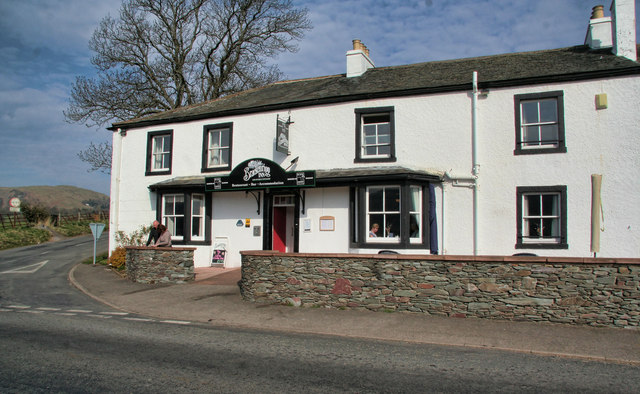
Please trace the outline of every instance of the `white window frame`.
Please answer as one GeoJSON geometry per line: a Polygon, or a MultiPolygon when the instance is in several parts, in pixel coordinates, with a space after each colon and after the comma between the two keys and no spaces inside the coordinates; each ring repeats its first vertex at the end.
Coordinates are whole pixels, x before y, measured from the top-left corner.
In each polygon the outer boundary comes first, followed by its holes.
{"type": "Polygon", "coordinates": [[[218,129],[212,129],[208,130],[208,140],[209,144],[207,152],[207,168],[212,168],[227,167],[229,166],[231,142],[231,130],[228,128],[220,128],[218,129]],[[223,134],[227,134],[229,143],[226,145],[222,145],[223,134]],[[216,156],[214,152],[218,152],[219,164],[213,164],[212,161],[216,156]],[[223,161],[225,151],[227,154],[227,161],[223,161]],[[219,146],[214,146],[216,142],[219,146]]]}
{"type": "Polygon", "coordinates": [[[205,238],[205,205],[206,203],[205,194],[195,193],[191,195],[191,224],[190,229],[191,235],[190,237],[191,241],[203,241],[205,238]],[[196,228],[194,218],[200,218],[199,222],[198,231],[200,235],[194,235],[194,229],[196,228]],[[199,212],[195,212],[195,206],[194,201],[199,199],[200,203],[199,205],[200,207],[199,212]]]}
{"type": "Polygon", "coordinates": [[[561,195],[557,192],[543,192],[539,193],[523,193],[522,198],[522,227],[523,243],[544,243],[559,244],[561,241],[561,195]],[[534,199],[539,199],[538,203],[541,212],[536,215],[528,213],[529,202],[534,199]],[[555,212],[548,214],[543,213],[545,197],[552,197],[553,208],[555,212]],[[551,221],[551,236],[544,236],[544,222],[551,221]],[[537,222],[539,230],[537,236],[529,233],[532,222],[537,222]]]}
{"type": "Polygon", "coordinates": [[[369,243],[388,243],[393,244],[400,243],[401,237],[402,197],[401,199],[402,187],[398,185],[377,185],[375,186],[367,186],[365,194],[365,212],[367,233],[366,242],[369,243]],[[382,211],[372,211],[369,206],[370,198],[369,199],[370,193],[374,189],[382,189],[383,191],[382,211]],[[386,208],[387,189],[397,189],[398,193],[397,194],[400,201],[398,201],[398,209],[391,211],[392,210],[387,211],[386,208]],[[391,229],[399,232],[391,237],[388,237],[386,233],[387,219],[387,215],[398,215],[398,229],[391,229]],[[369,232],[373,223],[370,221],[371,215],[382,215],[383,219],[379,224],[379,230],[375,237],[369,236],[369,232]]]}
{"type": "MultiPolygon", "coordinates": [[[[176,193],[174,194],[164,194],[162,197],[162,216],[161,221],[167,228],[171,232],[172,236],[172,240],[183,240],[185,235],[177,235],[176,226],[177,218],[182,217],[183,221],[186,220],[185,209],[185,199],[183,193],[176,193]],[[176,200],[181,200],[183,205],[183,215],[176,214],[176,200]],[[172,213],[168,215],[166,207],[169,197],[172,201],[172,213]],[[173,217],[173,219],[170,226],[169,219],[173,217]]],[[[181,231],[185,231],[182,228],[181,231]]]]}
{"type": "Polygon", "coordinates": [[[364,159],[368,159],[389,158],[391,155],[391,121],[389,113],[374,113],[370,114],[361,114],[361,157],[364,159]],[[365,131],[368,128],[375,128],[375,142],[368,144],[367,141],[367,137],[365,131]],[[380,122],[366,123],[364,119],[375,117],[380,117],[383,116],[387,117],[387,122],[380,122]],[[380,154],[379,152],[382,147],[386,147],[389,151],[389,153],[380,154]],[[377,154],[367,154],[368,148],[375,148],[377,154]],[[381,126],[386,126],[387,130],[387,134],[381,133],[381,126]],[[387,142],[381,142],[382,136],[386,136],[387,142]]]}
{"type": "Polygon", "coordinates": [[[515,155],[530,154],[553,153],[563,153],[567,152],[565,138],[564,113],[564,94],[561,90],[551,92],[514,95],[516,129],[516,146],[514,152],[515,155]],[[555,113],[555,119],[541,120],[545,118],[542,113],[542,103],[548,103],[552,102],[555,113]],[[525,115],[524,106],[534,104],[537,106],[537,119],[526,122],[525,115]],[[542,141],[542,128],[552,126],[554,126],[556,134],[554,140],[542,141]],[[537,139],[526,140],[527,128],[537,128],[537,139]]]}
{"type": "Polygon", "coordinates": [[[517,199],[517,235],[516,248],[521,249],[568,249],[567,236],[567,188],[563,185],[555,186],[522,186],[516,188],[517,199]],[[538,198],[539,212],[529,212],[529,201],[538,198]],[[544,198],[548,198],[553,197],[551,211],[545,211],[544,198]],[[532,224],[538,221],[537,234],[530,234],[532,224]],[[548,235],[544,234],[545,227],[552,230],[548,235]]]}
{"type": "Polygon", "coordinates": [[[151,172],[166,171],[170,170],[171,166],[171,136],[168,134],[160,134],[162,135],[153,136],[152,139],[151,168],[151,172]]]}
{"type": "Polygon", "coordinates": [[[422,192],[422,187],[416,186],[409,186],[409,210],[410,232],[409,237],[410,243],[422,243],[423,231],[422,225],[423,221],[422,205],[423,199],[422,192]],[[418,228],[418,232],[416,237],[411,237],[411,218],[416,215],[418,216],[417,224],[418,228]],[[410,201],[413,197],[413,191],[415,190],[418,192],[417,197],[417,201],[410,201]],[[417,209],[411,211],[411,206],[412,202],[417,209]]]}

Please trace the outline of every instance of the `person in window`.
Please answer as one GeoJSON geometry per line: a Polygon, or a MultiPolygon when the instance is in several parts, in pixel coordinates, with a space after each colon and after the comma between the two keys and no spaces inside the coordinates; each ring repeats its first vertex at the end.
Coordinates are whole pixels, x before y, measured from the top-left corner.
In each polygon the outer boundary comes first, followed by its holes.
{"type": "Polygon", "coordinates": [[[152,225],[146,245],[147,246],[151,245],[154,246],[157,241],[159,237],[158,229],[159,221],[155,220],[152,225]]]}
{"type": "Polygon", "coordinates": [[[393,231],[392,233],[392,228],[391,224],[388,224],[385,228],[385,236],[388,237],[393,237],[394,235],[393,231]]]}
{"type": "Polygon", "coordinates": [[[159,236],[158,240],[154,243],[153,247],[170,247],[171,245],[171,234],[168,230],[167,227],[162,224],[159,224],[158,227],[159,236]]]}
{"type": "Polygon", "coordinates": [[[377,233],[379,229],[379,227],[378,223],[374,223],[371,228],[370,230],[369,237],[377,237],[377,233]]]}
{"type": "Polygon", "coordinates": [[[411,218],[410,229],[410,236],[411,238],[415,238],[419,236],[419,227],[415,219],[411,218]]]}

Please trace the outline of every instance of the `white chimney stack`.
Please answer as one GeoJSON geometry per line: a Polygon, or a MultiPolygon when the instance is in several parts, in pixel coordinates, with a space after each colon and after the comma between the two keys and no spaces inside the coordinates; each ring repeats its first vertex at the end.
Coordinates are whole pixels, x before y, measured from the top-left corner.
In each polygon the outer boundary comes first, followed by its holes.
{"type": "Polygon", "coordinates": [[[588,29],[584,44],[589,46],[592,49],[609,48],[613,46],[612,37],[611,17],[604,17],[603,5],[598,5],[593,7],[588,29]]]}
{"type": "Polygon", "coordinates": [[[635,21],[635,0],[613,0],[611,6],[613,34],[612,33],[613,43],[613,54],[624,57],[637,62],[636,40],[635,21]]]}
{"type": "Polygon", "coordinates": [[[353,50],[348,51],[346,55],[347,57],[347,77],[355,77],[360,76],[366,72],[370,68],[375,67],[372,61],[369,57],[369,50],[358,38],[353,41],[353,50]]]}

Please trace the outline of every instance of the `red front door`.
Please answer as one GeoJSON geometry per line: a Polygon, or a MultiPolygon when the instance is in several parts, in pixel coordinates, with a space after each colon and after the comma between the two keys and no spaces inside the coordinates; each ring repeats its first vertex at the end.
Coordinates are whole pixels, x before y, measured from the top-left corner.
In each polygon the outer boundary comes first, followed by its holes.
{"type": "Polygon", "coordinates": [[[287,207],[273,207],[273,242],[272,249],[282,252],[286,252],[286,241],[287,237],[286,233],[287,227],[287,207]]]}

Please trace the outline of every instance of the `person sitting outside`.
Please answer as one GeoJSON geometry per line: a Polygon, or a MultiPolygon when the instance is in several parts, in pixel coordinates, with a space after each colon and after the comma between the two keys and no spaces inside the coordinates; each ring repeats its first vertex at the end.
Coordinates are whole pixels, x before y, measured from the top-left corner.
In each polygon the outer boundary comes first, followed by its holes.
{"type": "Polygon", "coordinates": [[[150,245],[154,246],[158,239],[159,235],[158,229],[158,225],[161,224],[156,220],[154,220],[152,225],[146,245],[147,247],[150,245]]]}
{"type": "Polygon", "coordinates": [[[159,236],[158,240],[154,243],[153,247],[170,247],[171,245],[171,234],[168,230],[167,227],[162,224],[159,224],[158,227],[159,236]]]}

